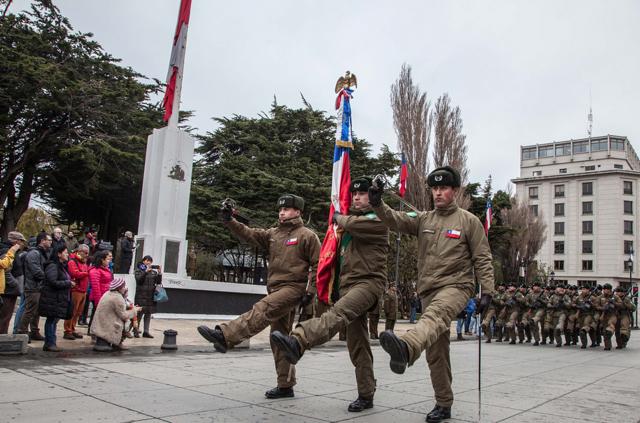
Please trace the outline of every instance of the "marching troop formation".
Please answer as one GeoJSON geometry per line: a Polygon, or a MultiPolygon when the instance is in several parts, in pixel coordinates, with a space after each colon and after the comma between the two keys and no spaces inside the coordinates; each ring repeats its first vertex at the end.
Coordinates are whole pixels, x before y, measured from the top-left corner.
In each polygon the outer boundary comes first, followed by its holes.
{"type": "Polygon", "coordinates": [[[488,344],[493,340],[491,326],[492,320],[497,342],[506,342],[516,345],[516,331],[519,343],[529,343],[534,340],[533,346],[551,344],[561,348],[563,344],[562,336],[564,336],[564,346],[577,345],[580,341],[582,349],[599,347],[604,337],[604,350],[609,351],[612,347],[612,339],[615,335],[617,349],[624,349],[630,337],[630,328],[636,307],[626,291],[621,287],[617,287],[614,292],[610,284],[598,285],[592,288],[588,286],[562,285],[542,287],[539,282],[535,282],[532,287],[500,284],[481,326],[482,332],[486,334],[488,344]],[[587,345],[590,337],[591,344],[587,345]]]}

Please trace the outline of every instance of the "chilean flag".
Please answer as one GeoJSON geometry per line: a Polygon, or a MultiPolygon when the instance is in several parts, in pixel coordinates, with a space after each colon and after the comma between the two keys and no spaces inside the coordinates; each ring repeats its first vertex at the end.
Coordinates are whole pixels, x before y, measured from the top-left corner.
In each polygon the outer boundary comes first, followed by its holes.
{"type": "Polygon", "coordinates": [[[352,146],[351,114],[350,101],[352,90],[342,90],[338,95],[335,106],[338,110],[338,123],[336,144],[334,151],[331,198],[331,206],[329,216],[329,226],[320,253],[317,275],[318,298],[326,304],[330,304],[335,278],[336,265],[339,258],[338,252],[342,238],[343,230],[336,225],[331,224],[331,218],[335,210],[347,215],[351,202],[351,194],[349,189],[351,184],[349,158],[349,150],[352,146]]]}
{"type": "Polygon", "coordinates": [[[405,182],[408,177],[408,175],[405,157],[404,151],[402,154],[402,162],[400,179],[400,183],[399,194],[400,192],[402,198],[404,199],[404,195],[406,191],[406,182],[405,182]]]}
{"type": "Polygon", "coordinates": [[[184,41],[184,36],[187,31],[190,16],[191,4],[191,0],[181,0],[179,15],[177,26],[172,49],[169,68],[166,80],[167,85],[163,101],[163,105],[165,112],[164,121],[167,121],[172,115],[174,99],[175,95],[176,83],[184,41]]]}
{"type": "Polygon", "coordinates": [[[490,198],[488,198],[487,203],[486,218],[485,233],[488,237],[488,232],[490,228],[491,224],[491,209],[490,198]]]}

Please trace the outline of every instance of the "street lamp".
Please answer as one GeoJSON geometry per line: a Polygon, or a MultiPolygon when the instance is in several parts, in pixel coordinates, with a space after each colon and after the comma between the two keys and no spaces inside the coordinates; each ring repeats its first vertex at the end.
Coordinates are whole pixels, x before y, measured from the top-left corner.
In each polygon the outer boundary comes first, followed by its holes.
{"type": "Polygon", "coordinates": [[[555,273],[553,270],[551,270],[550,275],[551,276],[551,280],[550,284],[553,285],[554,281],[555,273]]]}
{"type": "Polygon", "coordinates": [[[523,260],[524,276],[524,285],[528,284],[527,283],[527,269],[528,265],[526,260],[523,260]]]}

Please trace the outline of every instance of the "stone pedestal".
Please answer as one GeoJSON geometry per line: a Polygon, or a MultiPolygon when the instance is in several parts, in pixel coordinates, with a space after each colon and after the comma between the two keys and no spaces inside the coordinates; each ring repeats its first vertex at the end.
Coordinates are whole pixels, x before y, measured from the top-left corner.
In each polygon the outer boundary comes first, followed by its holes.
{"type": "Polygon", "coordinates": [[[0,337],[0,355],[11,354],[27,354],[28,335],[24,334],[2,334],[0,337]]]}
{"type": "Polygon", "coordinates": [[[148,137],[138,233],[135,241],[139,245],[136,251],[135,263],[141,260],[144,255],[151,255],[155,265],[162,265],[163,274],[186,278],[186,258],[187,252],[186,231],[195,140],[186,132],[172,128],[166,127],[161,129],[155,129],[152,135],[148,137]]]}

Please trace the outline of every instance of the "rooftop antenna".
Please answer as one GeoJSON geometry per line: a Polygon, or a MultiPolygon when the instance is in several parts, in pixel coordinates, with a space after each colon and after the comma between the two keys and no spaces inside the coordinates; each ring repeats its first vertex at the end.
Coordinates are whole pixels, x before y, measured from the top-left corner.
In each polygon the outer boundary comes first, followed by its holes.
{"type": "Polygon", "coordinates": [[[590,91],[590,112],[588,116],[589,126],[588,132],[589,138],[590,140],[592,136],[592,131],[593,117],[591,99],[591,88],[590,91]]]}

